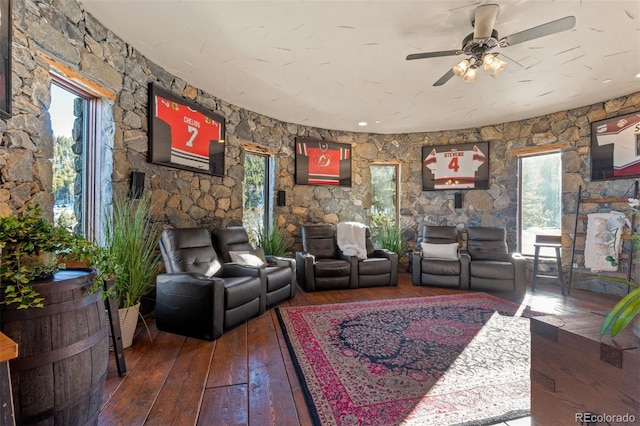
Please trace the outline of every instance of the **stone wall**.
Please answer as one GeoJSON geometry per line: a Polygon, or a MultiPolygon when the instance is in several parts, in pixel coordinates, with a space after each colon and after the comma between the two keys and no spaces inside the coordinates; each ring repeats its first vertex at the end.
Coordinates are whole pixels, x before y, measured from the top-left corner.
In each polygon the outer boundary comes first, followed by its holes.
{"type": "Polygon", "coordinates": [[[353,220],[369,222],[371,188],[369,167],[373,162],[388,161],[400,164],[401,222],[404,234],[414,245],[417,224],[424,221],[436,224],[499,225],[509,228],[509,246],[516,250],[518,181],[518,152],[542,146],[562,146],[564,210],[563,230],[565,247],[563,257],[568,263],[571,226],[577,189],[581,184],[590,195],[619,196],[629,189],[630,180],[589,182],[590,122],[640,110],[640,92],[605,102],[520,121],[470,129],[398,135],[385,135],[327,130],[282,122],[230,104],[183,81],[150,61],[89,15],[73,0],[13,0],[13,117],[0,123],[3,136],[0,148],[0,215],[12,214],[28,203],[39,203],[52,212],[51,174],[52,134],[48,112],[52,63],[62,64],[79,76],[114,95],[103,105],[110,110],[104,116],[112,121],[102,124],[113,143],[112,157],[102,159],[113,166],[111,181],[114,191],[127,191],[131,170],[146,173],[145,187],[153,203],[154,219],[169,227],[198,226],[212,227],[240,223],[242,218],[243,145],[247,143],[265,147],[276,156],[275,189],[287,191],[287,206],[274,208],[276,222],[288,231],[293,249],[299,249],[299,226],[310,223],[353,220]],[[226,117],[227,127],[226,175],[222,178],[179,170],[148,163],[148,84],[153,82],[226,117]],[[421,149],[423,145],[437,145],[486,141],[490,144],[490,189],[465,191],[463,209],[453,209],[454,191],[422,192],[421,187],[421,149]],[[294,185],[294,139],[299,136],[352,144],[352,188],[294,185]]]}

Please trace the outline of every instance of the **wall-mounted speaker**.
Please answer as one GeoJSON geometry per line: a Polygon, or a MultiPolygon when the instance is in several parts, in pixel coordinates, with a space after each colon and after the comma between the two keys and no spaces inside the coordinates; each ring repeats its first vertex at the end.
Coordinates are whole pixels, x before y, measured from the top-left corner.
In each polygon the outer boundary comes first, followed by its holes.
{"type": "Polygon", "coordinates": [[[277,198],[276,203],[277,201],[277,206],[280,207],[286,206],[286,191],[282,190],[278,190],[277,193],[277,198]]]}
{"type": "Polygon", "coordinates": [[[130,198],[135,199],[141,198],[144,190],[145,173],[141,172],[133,171],[131,172],[130,189],[130,198]]]}
{"type": "Polygon", "coordinates": [[[455,193],[454,196],[454,208],[458,209],[461,208],[462,208],[463,198],[463,194],[461,193],[455,193]]]}

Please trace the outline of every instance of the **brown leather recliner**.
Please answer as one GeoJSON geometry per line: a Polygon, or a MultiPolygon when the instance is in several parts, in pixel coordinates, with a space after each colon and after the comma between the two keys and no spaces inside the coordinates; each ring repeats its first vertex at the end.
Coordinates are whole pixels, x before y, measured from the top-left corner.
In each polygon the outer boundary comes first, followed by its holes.
{"type": "Polygon", "coordinates": [[[506,229],[502,227],[468,227],[467,232],[467,250],[470,256],[469,271],[469,286],[470,290],[508,292],[520,297],[524,296],[526,289],[526,270],[525,259],[520,253],[509,253],[506,241],[506,229]]]}
{"type": "MultiPolygon", "coordinates": [[[[293,297],[295,293],[296,281],[296,265],[294,259],[285,258],[265,255],[266,265],[266,296],[265,300],[266,306],[262,309],[267,309],[293,297]]],[[[219,253],[222,259],[225,263],[232,262],[231,252],[242,253],[242,252],[255,253],[256,251],[249,241],[249,237],[245,228],[241,226],[231,226],[233,227],[217,228],[212,231],[211,235],[215,250],[219,253]]]]}
{"type": "Polygon", "coordinates": [[[385,249],[375,249],[371,234],[370,228],[366,227],[365,239],[367,254],[367,259],[358,259],[357,264],[357,287],[392,286],[396,286],[398,278],[398,258],[397,254],[385,249]]]}
{"type": "Polygon", "coordinates": [[[161,252],[167,272],[158,275],[156,282],[156,324],[159,330],[206,340],[213,340],[221,336],[223,332],[263,312],[264,300],[266,298],[265,269],[251,268],[239,265],[226,265],[221,263],[213,247],[209,231],[204,228],[181,228],[163,230],[159,243],[161,252]]]}
{"type": "Polygon", "coordinates": [[[425,225],[421,231],[422,237],[420,244],[423,242],[427,244],[428,250],[423,250],[422,245],[418,246],[412,254],[412,285],[434,286],[465,289],[469,289],[469,254],[458,251],[458,229],[454,226],[445,226],[425,225]],[[442,250],[438,250],[438,245],[442,245],[442,250]]]}
{"type": "Polygon", "coordinates": [[[301,236],[303,248],[303,252],[296,252],[296,267],[298,283],[307,291],[356,288],[357,284],[357,258],[352,256],[346,256],[339,249],[337,245],[335,227],[329,223],[319,225],[306,225],[301,228],[301,236]]]}

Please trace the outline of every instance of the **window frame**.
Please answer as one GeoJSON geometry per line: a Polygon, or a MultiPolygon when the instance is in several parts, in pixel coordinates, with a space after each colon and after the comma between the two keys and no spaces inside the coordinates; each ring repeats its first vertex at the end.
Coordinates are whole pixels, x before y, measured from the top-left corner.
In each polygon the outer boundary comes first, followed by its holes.
{"type": "Polygon", "coordinates": [[[83,115],[83,160],[82,181],[83,203],[82,207],[83,216],[82,230],[84,237],[92,241],[99,242],[101,237],[101,223],[103,215],[101,208],[103,200],[100,185],[100,178],[102,174],[102,161],[100,161],[102,148],[99,133],[101,126],[101,118],[102,98],[82,88],[81,86],[52,73],[51,78],[51,83],[85,100],[83,115]]]}
{"type": "MultiPolygon", "coordinates": [[[[400,205],[401,199],[400,194],[401,166],[400,162],[374,162],[370,164],[370,176],[372,176],[371,170],[375,167],[394,167],[396,175],[395,178],[395,210],[394,221],[398,226],[400,217],[400,205]]],[[[373,182],[369,181],[371,182],[371,198],[373,198],[373,182]]]]}
{"type": "MultiPolygon", "coordinates": [[[[530,257],[534,257],[534,252],[530,253],[524,253],[523,224],[523,205],[522,201],[523,197],[523,160],[529,158],[538,157],[555,154],[559,155],[559,173],[560,183],[559,181],[560,194],[559,201],[560,232],[562,235],[562,212],[563,208],[562,201],[562,179],[563,175],[562,164],[562,149],[557,149],[539,150],[518,156],[518,187],[517,218],[518,252],[522,253],[525,256],[530,257]]],[[[540,258],[555,257],[554,249],[542,248],[540,252],[540,258]]]]}
{"type": "MultiPolygon", "coordinates": [[[[274,178],[273,174],[275,169],[275,156],[272,154],[263,150],[253,149],[245,147],[244,152],[246,164],[246,156],[250,155],[263,158],[265,167],[264,197],[265,201],[263,223],[265,232],[269,232],[273,225],[274,187],[274,178]]],[[[243,224],[244,222],[244,204],[243,202],[243,224]]],[[[243,177],[243,198],[244,196],[244,181],[243,177]]]]}

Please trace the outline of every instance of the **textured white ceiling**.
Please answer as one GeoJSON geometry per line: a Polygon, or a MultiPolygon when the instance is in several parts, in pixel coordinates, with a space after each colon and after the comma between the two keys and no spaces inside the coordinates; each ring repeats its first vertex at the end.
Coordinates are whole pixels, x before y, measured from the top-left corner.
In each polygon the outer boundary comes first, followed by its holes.
{"type": "Polygon", "coordinates": [[[513,121],[591,104],[640,91],[640,9],[639,0],[501,0],[495,27],[500,38],[571,14],[577,18],[575,29],[494,51],[508,56],[506,71],[494,77],[479,69],[477,80],[471,84],[455,77],[442,87],[431,86],[464,56],[456,56],[406,61],[406,54],[460,49],[463,38],[474,30],[470,22],[477,6],[486,2],[468,0],[430,1],[297,1],[83,0],[83,5],[89,13],[151,60],[190,84],[238,106],[287,122],[332,129],[378,133],[403,133],[466,128],[513,121]],[[357,125],[361,120],[370,123],[365,128],[357,125]]]}

